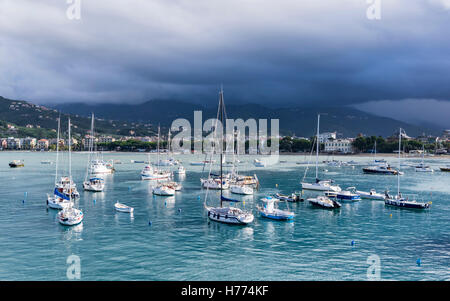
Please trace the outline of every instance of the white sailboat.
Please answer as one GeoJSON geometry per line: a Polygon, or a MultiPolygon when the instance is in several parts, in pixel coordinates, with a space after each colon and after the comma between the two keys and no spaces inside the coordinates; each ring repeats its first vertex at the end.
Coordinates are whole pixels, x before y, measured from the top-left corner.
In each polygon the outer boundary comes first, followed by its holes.
{"type": "Polygon", "coordinates": [[[65,193],[63,188],[58,188],[57,182],[58,184],[59,151],[60,129],[60,116],[58,119],[57,140],[56,153],[55,176],[55,185],[54,189],[53,194],[47,194],[47,199],[46,203],[49,208],[61,210],[68,207],[72,202],[70,197],[65,193]]]}
{"type": "Polygon", "coordinates": [[[91,126],[91,130],[90,132],[91,136],[89,140],[89,151],[87,165],[85,178],[83,184],[84,191],[100,192],[104,190],[105,184],[104,180],[95,174],[102,173],[106,172],[98,172],[103,170],[107,166],[96,160],[92,161],[92,156],[94,149],[94,136],[95,138],[94,131],[94,115],[92,112],[91,126]]]}
{"type": "MultiPolygon", "coordinates": [[[[70,205],[59,212],[58,213],[57,218],[60,224],[67,226],[71,226],[76,225],[81,223],[84,217],[84,215],[82,211],[74,207],[71,197],[69,197],[70,205]]],[[[69,151],[69,179],[71,180],[72,179],[71,170],[71,128],[70,119],[69,117],[68,124],[68,131],[69,141],[68,145],[69,151]]]]}
{"type": "MultiPolygon", "coordinates": [[[[172,174],[172,173],[168,171],[164,171],[159,169],[159,164],[155,169],[150,163],[150,157],[148,154],[148,164],[144,166],[143,170],[141,172],[141,179],[144,180],[167,180],[171,178],[172,174]]],[[[159,149],[160,143],[160,128],[158,125],[158,130],[157,151],[157,162],[160,163],[160,147],[159,149]]]]}
{"type": "MultiPolygon", "coordinates": [[[[223,223],[238,225],[245,225],[250,223],[254,221],[254,216],[251,212],[247,212],[239,208],[230,206],[224,207],[223,204],[224,202],[229,203],[235,203],[240,201],[228,198],[223,196],[223,187],[221,187],[220,192],[220,207],[207,206],[207,201],[209,189],[207,189],[205,197],[204,206],[205,210],[207,211],[207,215],[210,220],[223,223]]],[[[214,129],[214,135],[216,134],[217,128],[217,123],[219,119],[219,115],[222,125],[224,121],[225,107],[223,97],[223,91],[221,88],[219,95],[219,102],[216,125],[214,129]]],[[[219,185],[223,183],[223,147],[221,142],[220,144],[220,172],[219,185]]],[[[210,175],[211,171],[212,165],[210,165],[210,175]]],[[[219,136],[222,138],[222,135],[219,136]]]]}
{"type": "MultiPolygon", "coordinates": [[[[320,147],[319,138],[320,115],[321,114],[318,114],[317,125],[316,146],[316,179],[314,183],[308,183],[303,181],[301,182],[302,188],[303,190],[324,191],[333,191],[337,192],[341,191],[341,188],[337,185],[333,185],[333,181],[331,180],[320,180],[318,177],[318,167],[319,145],[320,147]]],[[[305,177],[306,175],[306,170],[305,172],[305,177]]]]}
{"type": "Polygon", "coordinates": [[[416,166],[415,167],[415,171],[418,172],[434,172],[434,171],[430,166],[425,164],[424,161],[424,157],[425,149],[424,151],[424,146],[423,144],[422,157],[422,162],[416,166]]]}

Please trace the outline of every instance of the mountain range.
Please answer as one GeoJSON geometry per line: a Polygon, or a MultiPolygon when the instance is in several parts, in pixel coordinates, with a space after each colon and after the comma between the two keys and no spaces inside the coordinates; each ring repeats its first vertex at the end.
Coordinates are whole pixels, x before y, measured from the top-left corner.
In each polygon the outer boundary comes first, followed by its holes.
{"type": "MultiPolygon", "coordinates": [[[[226,104],[227,117],[234,119],[241,118],[245,120],[250,118],[259,119],[263,118],[270,119],[276,118],[280,120],[280,135],[294,135],[308,137],[315,135],[317,113],[321,113],[321,121],[320,128],[321,132],[337,132],[340,137],[354,137],[361,133],[365,135],[390,136],[401,126],[411,136],[417,136],[424,133],[437,135],[441,133],[441,129],[432,126],[428,127],[410,124],[390,118],[382,117],[345,106],[311,107],[292,106],[288,107],[272,108],[257,104],[226,104]]],[[[60,104],[53,107],[66,113],[88,116],[93,112],[99,117],[106,119],[130,121],[135,122],[157,124],[167,127],[177,118],[186,118],[193,124],[194,111],[202,110],[203,121],[209,118],[215,118],[217,114],[217,108],[191,103],[174,100],[153,100],[138,104],[92,104],[76,103],[60,104]]]]}

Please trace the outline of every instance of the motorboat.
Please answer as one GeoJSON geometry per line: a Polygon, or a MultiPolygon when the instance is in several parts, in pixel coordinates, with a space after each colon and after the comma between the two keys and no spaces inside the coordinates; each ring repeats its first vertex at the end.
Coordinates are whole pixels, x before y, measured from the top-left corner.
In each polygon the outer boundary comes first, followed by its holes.
{"type": "Polygon", "coordinates": [[[171,196],[175,195],[175,190],[173,187],[166,184],[161,184],[152,189],[153,194],[161,196],[171,196]]]}
{"type": "Polygon", "coordinates": [[[315,198],[310,198],[306,199],[310,202],[310,204],[314,206],[319,207],[326,209],[337,209],[341,207],[341,205],[338,201],[334,200],[331,199],[325,196],[318,196],[315,198]]]}
{"type": "Polygon", "coordinates": [[[262,199],[260,200],[265,204],[262,206],[257,206],[257,209],[261,216],[265,218],[277,220],[291,220],[293,219],[295,215],[294,213],[287,210],[283,210],[276,208],[275,203],[279,201],[278,199],[269,196],[262,199]]]}
{"type": "Polygon", "coordinates": [[[379,165],[374,165],[366,167],[363,168],[363,172],[369,174],[382,174],[397,175],[398,173],[398,171],[392,168],[391,167],[389,164],[381,164],[379,165]]]}
{"type": "Polygon", "coordinates": [[[24,167],[24,162],[21,160],[14,160],[10,162],[9,161],[9,166],[12,168],[24,167]]]}
{"type": "Polygon", "coordinates": [[[290,202],[296,202],[303,201],[303,200],[300,193],[293,193],[290,195],[283,195],[279,193],[276,193],[276,198],[278,198],[280,200],[284,200],[290,202]]]}
{"type": "Polygon", "coordinates": [[[83,189],[87,191],[100,192],[104,190],[105,184],[103,179],[98,177],[94,177],[89,179],[88,180],[83,182],[83,189]]]}
{"type": "Polygon", "coordinates": [[[251,195],[255,192],[254,191],[253,187],[245,185],[232,184],[231,186],[230,184],[230,192],[235,194],[246,195],[251,195]]]}
{"type": "Polygon", "coordinates": [[[41,161],[41,165],[42,164],[48,165],[54,163],[52,161],[48,160],[45,160],[41,161]]]}
{"type": "Polygon", "coordinates": [[[355,190],[355,193],[359,195],[362,199],[381,200],[385,200],[385,194],[379,193],[377,193],[375,189],[371,189],[369,192],[365,191],[363,191],[355,190]]]}
{"type": "Polygon", "coordinates": [[[443,172],[450,172],[450,165],[448,165],[444,167],[440,167],[440,170],[443,172]]]}
{"type": "Polygon", "coordinates": [[[355,193],[355,189],[354,187],[350,187],[345,190],[337,192],[333,191],[326,191],[324,195],[330,198],[334,198],[342,202],[356,202],[361,200],[361,196],[355,193]]]}
{"type": "Polygon", "coordinates": [[[134,212],[134,208],[118,202],[118,200],[114,205],[116,211],[127,213],[132,213],[134,212]]]}

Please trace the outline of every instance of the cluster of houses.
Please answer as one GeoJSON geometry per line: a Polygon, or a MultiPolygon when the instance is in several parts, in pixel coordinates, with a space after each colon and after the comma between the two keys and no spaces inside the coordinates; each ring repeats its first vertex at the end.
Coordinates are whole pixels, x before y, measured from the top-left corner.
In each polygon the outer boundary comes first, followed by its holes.
{"type": "MultiPolygon", "coordinates": [[[[32,137],[20,138],[9,137],[7,138],[0,138],[0,150],[48,150],[52,146],[56,146],[57,142],[57,138],[49,139],[37,139],[32,137]]],[[[319,142],[324,145],[324,152],[329,153],[339,153],[348,154],[354,152],[352,145],[355,138],[337,138],[337,132],[327,132],[319,135],[319,142]]],[[[147,136],[143,137],[129,136],[124,136],[117,139],[111,136],[103,136],[97,137],[86,135],[81,139],[81,143],[79,146],[79,141],[72,137],[72,145],[81,150],[88,150],[90,145],[102,143],[111,143],[117,141],[126,141],[131,139],[143,142],[157,142],[157,136],[147,136]]],[[[414,139],[423,143],[431,143],[450,142],[450,129],[444,131],[441,137],[430,136],[422,135],[414,139]]],[[[60,146],[64,146],[68,144],[68,140],[60,139],[59,144],[60,146]]],[[[441,149],[437,148],[437,150],[443,153],[447,153],[447,149],[441,149]]],[[[412,138],[405,134],[404,139],[412,139],[412,138]]],[[[294,137],[295,138],[300,138],[302,137],[294,137]]]]}

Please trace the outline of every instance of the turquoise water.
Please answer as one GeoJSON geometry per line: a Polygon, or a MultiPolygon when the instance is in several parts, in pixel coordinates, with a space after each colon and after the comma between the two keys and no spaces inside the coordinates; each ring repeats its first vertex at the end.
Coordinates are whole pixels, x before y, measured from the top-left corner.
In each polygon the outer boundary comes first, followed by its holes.
{"type": "MultiPolygon", "coordinates": [[[[294,222],[280,222],[264,220],[257,216],[253,224],[243,227],[208,222],[203,210],[203,193],[199,181],[203,167],[191,166],[187,163],[204,157],[179,156],[187,169],[187,176],[182,180],[183,188],[174,198],[152,197],[151,184],[140,180],[139,174],[143,164],[131,164],[130,159],[145,160],[145,154],[105,153],[105,159],[119,159],[124,163],[116,165],[117,173],[106,176],[106,190],[101,193],[82,192],[81,186],[85,171],[87,154],[73,153],[73,175],[82,196],[78,202],[85,215],[83,223],[71,228],[60,226],[56,220],[56,211],[46,209],[45,200],[53,187],[55,165],[41,165],[42,160],[49,159],[54,161],[55,153],[0,152],[0,280],[66,280],[67,256],[74,254],[81,258],[81,280],[367,280],[368,256],[375,255],[380,257],[381,278],[385,280],[450,280],[450,173],[417,173],[410,167],[401,178],[403,193],[413,193],[433,203],[430,210],[424,212],[386,207],[383,202],[366,200],[353,204],[344,204],[338,212],[312,208],[307,202],[289,205],[296,214],[294,222]],[[117,200],[135,208],[134,216],[114,211],[113,204],[117,200]],[[25,168],[10,169],[7,164],[13,159],[25,159],[25,168]],[[420,257],[421,265],[415,263],[420,257]]],[[[258,169],[247,163],[240,169],[245,172],[258,175],[262,189],[253,197],[245,197],[245,207],[252,210],[261,196],[277,192],[288,193],[298,190],[306,167],[295,163],[304,160],[304,156],[282,156],[289,162],[258,169]]],[[[329,170],[323,177],[332,177],[343,188],[354,186],[362,190],[373,188],[382,191],[387,188],[396,190],[396,176],[364,175],[360,167],[325,167],[329,170]]],[[[345,157],[345,160],[368,162],[371,158],[345,157]]],[[[428,159],[431,166],[436,168],[445,161],[428,159]]],[[[241,161],[252,162],[254,157],[242,156],[241,161]]],[[[307,173],[312,179],[314,167],[307,173]]],[[[390,162],[395,163],[395,158],[385,158],[390,162]]]]}

